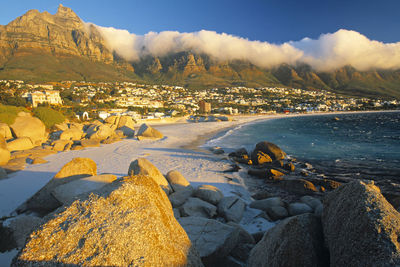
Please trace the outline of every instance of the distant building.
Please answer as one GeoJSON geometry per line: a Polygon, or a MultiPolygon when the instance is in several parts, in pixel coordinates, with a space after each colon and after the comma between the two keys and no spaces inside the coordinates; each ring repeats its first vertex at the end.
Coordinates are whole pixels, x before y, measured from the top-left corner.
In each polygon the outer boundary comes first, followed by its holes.
{"type": "Polygon", "coordinates": [[[202,100],[199,103],[200,114],[201,113],[210,113],[211,111],[211,103],[208,103],[202,100]]]}
{"type": "Polygon", "coordinates": [[[38,104],[48,103],[50,105],[62,105],[62,100],[60,96],[59,91],[38,91],[30,93],[26,93],[21,97],[27,98],[28,102],[30,102],[34,108],[38,106],[38,104]]]}

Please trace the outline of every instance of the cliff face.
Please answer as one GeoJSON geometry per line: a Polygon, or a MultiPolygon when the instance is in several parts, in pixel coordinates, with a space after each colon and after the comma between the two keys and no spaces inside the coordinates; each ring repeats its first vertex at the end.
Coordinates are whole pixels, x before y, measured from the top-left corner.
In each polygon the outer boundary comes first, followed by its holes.
{"type": "Polygon", "coordinates": [[[94,26],[83,23],[79,17],[69,8],[60,5],[56,14],[52,15],[47,12],[40,13],[38,10],[31,10],[22,16],[16,19],[5,26],[1,26],[0,31],[0,62],[3,63],[14,56],[25,55],[31,53],[49,53],[56,56],[68,55],[77,56],[81,56],[91,60],[100,61],[107,63],[113,62],[113,55],[106,47],[104,40],[94,26]]]}

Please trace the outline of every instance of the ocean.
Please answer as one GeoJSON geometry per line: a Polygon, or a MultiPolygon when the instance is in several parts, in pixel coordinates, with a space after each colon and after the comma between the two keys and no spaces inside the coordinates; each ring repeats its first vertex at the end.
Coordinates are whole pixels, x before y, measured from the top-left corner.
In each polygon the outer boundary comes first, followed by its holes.
{"type": "Polygon", "coordinates": [[[400,112],[370,112],[366,113],[336,114],[329,114],[310,116],[287,117],[254,122],[236,127],[207,142],[204,146],[218,146],[223,148],[228,152],[244,147],[250,152],[253,148],[258,141],[269,141],[278,145],[290,156],[295,158],[299,161],[311,163],[318,172],[331,176],[354,178],[372,179],[376,180],[383,179],[392,179],[400,181],[400,112]]]}

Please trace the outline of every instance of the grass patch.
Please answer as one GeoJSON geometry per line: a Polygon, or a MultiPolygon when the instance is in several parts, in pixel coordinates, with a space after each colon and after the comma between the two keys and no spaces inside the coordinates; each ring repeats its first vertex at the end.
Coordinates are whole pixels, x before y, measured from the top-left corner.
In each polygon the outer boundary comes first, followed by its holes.
{"type": "Polygon", "coordinates": [[[16,118],[18,113],[22,111],[27,112],[29,112],[26,108],[0,104],[0,121],[9,125],[13,124],[16,118]]]}
{"type": "Polygon", "coordinates": [[[46,128],[50,128],[56,124],[61,123],[65,121],[65,118],[63,114],[59,112],[48,107],[38,107],[33,110],[34,116],[38,118],[45,124],[46,128]]]}

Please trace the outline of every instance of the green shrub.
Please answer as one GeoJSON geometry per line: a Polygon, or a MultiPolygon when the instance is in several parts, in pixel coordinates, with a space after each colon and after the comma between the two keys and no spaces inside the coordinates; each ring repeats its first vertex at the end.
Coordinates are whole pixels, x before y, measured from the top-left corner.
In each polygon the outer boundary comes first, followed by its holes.
{"type": "Polygon", "coordinates": [[[48,129],[55,125],[55,124],[62,123],[65,119],[64,115],[61,113],[48,107],[38,107],[33,110],[34,115],[42,121],[48,129]]]}
{"type": "Polygon", "coordinates": [[[0,121],[9,125],[13,124],[18,113],[22,111],[27,112],[29,112],[26,108],[0,104],[0,121]]]}

